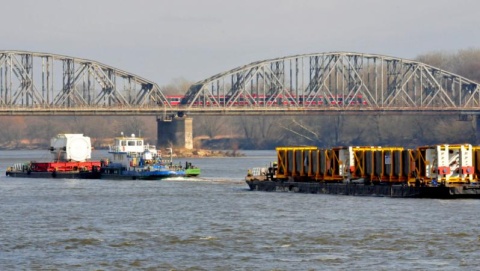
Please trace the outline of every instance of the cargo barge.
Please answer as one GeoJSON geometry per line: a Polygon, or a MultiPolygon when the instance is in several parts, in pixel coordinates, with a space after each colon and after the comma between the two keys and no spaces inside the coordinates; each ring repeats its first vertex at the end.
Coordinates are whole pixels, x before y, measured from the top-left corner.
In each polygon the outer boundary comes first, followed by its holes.
{"type": "Polygon", "coordinates": [[[32,161],[24,163],[19,163],[7,168],[5,176],[27,178],[51,178],[74,179],[88,179],[97,178],[97,172],[101,165],[101,161],[90,161],[91,155],[91,142],[89,137],[83,136],[83,134],[59,134],[51,139],[51,146],[49,150],[53,157],[52,161],[41,162],[37,161],[32,161]]]}
{"type": "Polygon", "coordinates": [[[448,144],[419,147],[415,149],[405,149],[401,147],[340,147],[328,149],[320,149],[316,147],[276,147],[277,161],[266,167],[261,167],[250,169],[245,180],[251,190],[273,192],[289,192],[362,196],[369,196],[423,198],[480,198],[480,148],[469,144],[447,145],[448,144]]]}

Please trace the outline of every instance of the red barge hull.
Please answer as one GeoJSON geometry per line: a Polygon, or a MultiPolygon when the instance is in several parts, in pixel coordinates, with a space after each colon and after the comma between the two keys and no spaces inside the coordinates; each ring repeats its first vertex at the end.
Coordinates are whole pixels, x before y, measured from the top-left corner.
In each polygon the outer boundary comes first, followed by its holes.
{"type": "Polygon", "coordinates": [[[7,169],[6,176],[14,177],[33,178],[43,178],[76,179],[92,179],[99,178],[98,172],[101,166],[100,161],[91,161],[89,162],[33,162],[26,164],[24,164],[20,167],[14,167],[7,169]]]}

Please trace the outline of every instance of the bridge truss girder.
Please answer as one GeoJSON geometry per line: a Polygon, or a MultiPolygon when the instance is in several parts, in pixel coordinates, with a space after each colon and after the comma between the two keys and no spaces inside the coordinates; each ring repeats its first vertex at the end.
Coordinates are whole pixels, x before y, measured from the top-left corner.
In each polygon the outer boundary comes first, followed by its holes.
{"type": "Polygon", "coordinates": [[[94,61],[53,54],[40,53],[21,51],[0,51],[0,106],[22,107],[39,106],[46,108],[71,107],[102,107],[106,106],[137,107],[149,105],[162,105],[162,107],[170,107],[169,103],[157,84],[136,75],[94,61]]]}
{"type": "Polygon", "coordinates": [[[364,107],[383,109],[426,109],[430,108],[461,109],[480,109],[480,88],[478,83],[458,75],[415,61],[381,55],[351,53],[345,52],[298,55],[251,63],[210,77],[191,86],[181,104],[188,108],[205,107],[231,108],[241,106],[257,108],[266,107],[290,106],[308,108],[319,107],[313,101],[323,100],[322,106],[347,109],[351,107],[358,107],[359,103],[338,102],[335,97],[346,99],[362,98],[364,107]]]}

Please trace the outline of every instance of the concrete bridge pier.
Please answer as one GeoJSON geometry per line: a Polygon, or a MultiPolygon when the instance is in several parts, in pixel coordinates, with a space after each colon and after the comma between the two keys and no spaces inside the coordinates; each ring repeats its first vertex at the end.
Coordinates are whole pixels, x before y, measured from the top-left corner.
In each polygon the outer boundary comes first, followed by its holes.
{"type": "Polygon", "coordinates": [[[475,132],[475,145],[480,145],[480,115],[473,115],[473,125],[475,132]]]}
{"type": "Polygon", "coordinates": [[[168,116],[166,117],[157,117],[157,144],[159,148],[180,148],[193,149],[193,119],[188,117],[172,117],[168,116]]]}

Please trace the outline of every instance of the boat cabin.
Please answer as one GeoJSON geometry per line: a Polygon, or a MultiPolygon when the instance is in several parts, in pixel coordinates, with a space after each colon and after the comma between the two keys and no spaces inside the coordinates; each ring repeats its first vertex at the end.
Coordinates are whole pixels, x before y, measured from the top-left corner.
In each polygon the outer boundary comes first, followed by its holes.
{"type": "Polygon", "coordinates": [[[112,162],[116,163],[120,163],[126,167],[130,166],[131,167],[142,166],[145,164],[151,164],[160,158],[160,153],[156,149],[155,145],[145,144],[143,138],[135,136],[133,133],[130,137],[126,137],[122,135],[123,136],[114,138],[114,144],[109,147],[109,153],[113,154],[112,162]]]}

